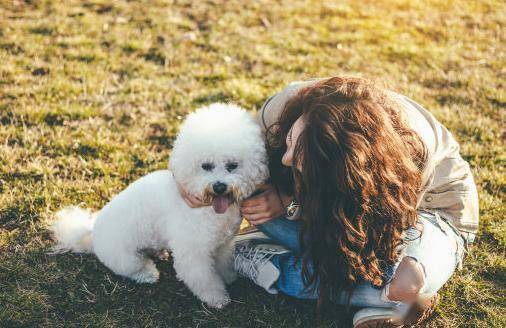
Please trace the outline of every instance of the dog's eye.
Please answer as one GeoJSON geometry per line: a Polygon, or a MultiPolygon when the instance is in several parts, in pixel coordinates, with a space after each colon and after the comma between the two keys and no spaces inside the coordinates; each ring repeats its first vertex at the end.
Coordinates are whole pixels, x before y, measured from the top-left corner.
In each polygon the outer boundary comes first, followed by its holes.
{"type": "Polygon", "coordinates": [[[215,167],[213,163],[204,163],[200,166],[206,171],[212,171],[214,168],[215,167]]]}
{"type": "Polygon", "coordinates": [[[232,172],[234,170],[238,167],[238,163],[234,162],[230,162],[226,164],[226,169],[228,172],[232,172]]]}

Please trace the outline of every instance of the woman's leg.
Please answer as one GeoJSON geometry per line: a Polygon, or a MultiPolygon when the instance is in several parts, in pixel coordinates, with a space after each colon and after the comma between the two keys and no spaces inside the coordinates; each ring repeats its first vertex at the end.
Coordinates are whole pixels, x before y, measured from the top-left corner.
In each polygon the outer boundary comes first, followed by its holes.
{"type": "Polygon", "coordinates": [[[354,320],[354,328],[388,325],[390,327],[418,324],[432,314],[437,297],[437,292],[451,276],[457,267],[461,265],[465,250],[465,242],[460,233],[436,213],[420,212],[419,217],[420,231],[413,229],[408,230],[405,234],[406,245],[403,251],[403,258],[394,274],[392,281],[382,290],[381,298],[385,303],[392,302],[397,305],[390,309],[382,309],[377,305],[367,306],[355,314],[354,320]]]}
{"type": "MultiPolygon", "coordinates": [[[[448,222],[443,219],[436,213],[420,212],[419,217],[419,224],[421,228],[421,236],[418,230],[411,230],[406,233],[407,244],[403,252],[403,256],[413,259],[419,264],[423,272],[423,285],[418,293],[426,295],[434,295],[452,275],[457,268],[461,266],[463,258],[465,254],[465,243],[464,239],[448,222]]],[[[395,285],[398,274],[395,274],[391,285],[395,285]]]]}
{"type": "Polygon", "coordinates": [[[279,291],[274,286],[282,271],[274,265],[270,260],[278,256],[300,252],[300,247],[298,239],[299,231],[299,223],[296,221],[292,221],[280,216],[263,224],[256,226],[261,233],[257,232],[252,232],[241,235],[235,237],[234,269],[239,275],[249,279],[262,288],[273,295],[279,291]]]}
{"type": "MultiPolygon", "coordinates": [[[[300,299],[318,299],[318,294],[315,289],[311,287],[307,288],[304,284],[302,278],[302,268],[301,261],[297,261],[297,256],[291,252],[286,254],[276,255],[271,259],[271,263],[279,270],[280,274],[278,279],[275,283],[273,287],[279,291],[289,296],[300,299]]],[[[385,300],[382,294],[382,289],[376,288],[369,283],[364,283],[357,286],[354,290],[349,305],[360,307],[369,307],[392,308],[398,305],[398,302],[394,302],[385,300]]],[[[348,295],[344,292],[338,295],[337,304],[348,305],[348,295]]]]}
{"type": "MultiPolygon", "coordinates": [[[[464,253],[464,240],[461,235],[437,214],[431,213],[420,213],[418,229],[409,229],[404,236],[405,244],[400,263],[392,268],[392,279],[385,288],[379,289],[374,287],[368,282],[355,287],[349,301],[349,305],[363,307],[354,317],[354,328],[387,325],[391,327],[416,324],[426,318],[432,311],[436,298],[436,293],[451,276],[457,267],[461,264],[464,253]],[[403,290],[407,286],[414,295],[394,295],[395,290],[403,290]],[[413,287],[413,272],[420,274],[419,285],[413,287]]],[[[235,266],[237,270],[271,293],[279,291],[296,298],[305,299],[316,299],[318,295],[314,288],[305,288],[301,273],[301,262],[297,260],[297,252],[301,251],[298,242],[298,226],[293,222],[283,219],[277,219],[259,229],[277,242],[293,250],[292,252],[272,249],[269,245],[255,244],[246,244],[236,250],[235,266]]],[[[348,295],[343,292],[337,296],[336,304],[348,304],[348,295]]]]}
{"type": "Polygon", "coordinates": [[[268,237],[274,242],[283,246],[289,250],[296,253],[300,252],[299,234],[300,224],[298,221],[290,220],[284,217],[280,217],[271,220],[267,222],[260,225],[256,225],[257,229],[264,233],[268,237]]]}
{"type": "MultiPolygon", "coordinates": [[[[300,299],[317,299],[318,295],[314,287],[306,288],[302,279],[302,268],[301,261],[297,261],[297,256],[291,252],[286,254],[276,255],[271,259],[272,264],[279,270],[280,274],[278,279],[275,283],[273,287],[279,291],[289,296],[300,299]]],[[[397,302],[385,301],[382,296],[382,290],[374,287],[369,283],[365,283],[356,287],[353,292],[350,302],[350,306],[369,307],[376,307],[391,308],[397,305],[397,302]]],[[[348,299],[346,293],[341,293],[336,301],[337,304],[346,305],[348,299]]]]}
{"type": "MultiPolygon", "coordinates": [[[[462,260],[464,250],[462,238],[454,232],[452,228],[436,214],[428,213],[420,213],[420,230],[411,229],[405,233],[406,246],[404,250],[404,256],[416,260],[420,265],[423,271],[423,284],[419,289],[419,293],[428,296],[435,294],[451,276],[462,260]]],[[[300,260],[296,262],[296,256],[293,252],[284,254],[274,255],[271,259],[272,264],[280,271],[280,275],[274,286],[280,291],[290,296],[303,299],[313,299],[317,297],[316,292],[306,290],[302,281],[300,260]]],[[[356,287],[350,300],[350,305],[366,307],[377,307],[390,308],[399,306],[403,300],[392,300],[387,293],[390,288],[384,289],[374,288],[369,282],[356,287]]],[[[287,221],[278,221],[268,226],[264,233],[273,235],[283,245],[290,244],[294,240],[285,239],[281,229],[286,222],[293,228],[292,221],[283,219],[287,221]]],[[[338,303],[346,304],[347,298],[344,293],[338,297],[338,303]]],[[[396,281],[403,281],[402,277],[396,276],[395,272],[391,285],[396,284],[396,281]]],[[[292,243],[292,248],[299,251],[298,244],[292,243]]],[[[292,236],[296,230],[292,229],[292,236]]]]}

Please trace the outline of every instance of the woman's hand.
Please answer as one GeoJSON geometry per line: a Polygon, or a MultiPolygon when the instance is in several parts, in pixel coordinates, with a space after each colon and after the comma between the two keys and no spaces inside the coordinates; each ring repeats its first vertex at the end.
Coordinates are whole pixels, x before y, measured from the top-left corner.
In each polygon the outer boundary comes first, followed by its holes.
{"type": "Polygon", "coordinates": [[[178,183],[177,182],[177,186],[180,194],[183,199],[187,204],[189,207],[193,208],[197,208],[207,206],[211,205],[209,204],[204,203],[202,199],[195,195],[193,195],[187,192],[187,191],[183,186],[178,183]]]}
{"type": "Polygon", "coordinates": [[[243,201],[241,205],[241,212],[245,219],[251,224],[256,225],[264,223],[274,218],[284,215],[286,210],[286,206],[291,202],[292,198],[289,196],[277,192],[276,188],[272,185],[267,185],[263,188],[264,191],[243,201]]]}

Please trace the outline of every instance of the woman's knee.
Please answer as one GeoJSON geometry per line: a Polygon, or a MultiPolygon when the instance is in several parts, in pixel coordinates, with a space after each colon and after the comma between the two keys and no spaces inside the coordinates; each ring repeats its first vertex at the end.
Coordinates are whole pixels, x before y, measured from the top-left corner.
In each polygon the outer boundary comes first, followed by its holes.
{"type": "Polygon", "coordinates": [[[417,299],[425,283],[425,274],[423,266],[413,258],[409,257],[404,257],[398,267],[391,282],[389,283],[387,291],[387,298],[392,301],[407,302],[411,302],[417,299]]]}
{"type": "MultiPolygon", "coordinates": [[[[462,238],[453,231],[439,216],[435,215],[431,221],[427,219],[423,218],[419,221],[423,226],[423,231],[420,237],[407,243],[406,247],[403,251],[404,255],[404,262],[403,267],[407,273],[399,272],[399,276],[407,276],[414,281],[417,288],[421,279],[422,289],[417,292],[429,295],[435,294],[446,282],[451,277],[462,260],[463,252],[462,238]]],[[[403,290],[417,290],[413,288],[406,287],[403,279],[399,279],[393,288],[394,298],[398,294],[403,294],[403,290]],[[401,287],[396,289],[396,285],[401,287]]]]}

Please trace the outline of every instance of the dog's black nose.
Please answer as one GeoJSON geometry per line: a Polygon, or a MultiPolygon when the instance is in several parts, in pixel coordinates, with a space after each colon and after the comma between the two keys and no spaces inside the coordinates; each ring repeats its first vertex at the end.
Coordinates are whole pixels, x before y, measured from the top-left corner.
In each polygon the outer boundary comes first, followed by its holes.
{"type": "Polygon", "coordinates": [[[220,195],[224,193],[227,189],[227,185],[221,182],[217,182],[213,184],[213,191],[218,195],[220,195]]]}

